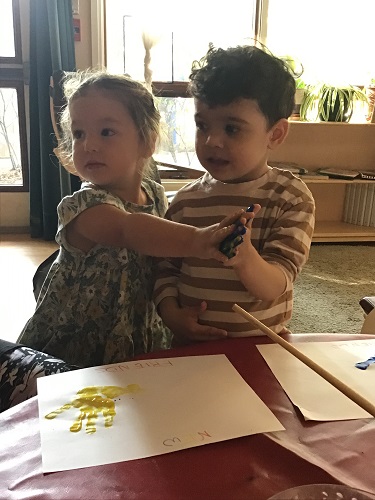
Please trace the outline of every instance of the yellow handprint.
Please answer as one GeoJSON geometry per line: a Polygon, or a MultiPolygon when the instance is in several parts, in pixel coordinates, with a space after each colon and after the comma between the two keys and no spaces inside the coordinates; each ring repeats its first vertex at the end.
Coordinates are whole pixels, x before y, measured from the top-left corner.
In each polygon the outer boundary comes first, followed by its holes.
{"type": "Polygon", "coordinates": [[[127,394],[134,394],[142,390],[137,384],[130,384],[125,387],[113,386],[91,386],[83,388],[77,392],[77,396],[69,403],[64,404],[63,406],[45,416],[46,419],[53,419],[64,411],[73,407],[79,408],[80,412],[79,416],[74,422],[70,428],[70,432],[79,432],[82,427],[82,423],[87,417],[86,433],[91,434],[96,433],[96,421],[100,413],[102,413],[105,421],[105,427],[112,427],[114,416],[116,415],[114,398],[127,394]]]}

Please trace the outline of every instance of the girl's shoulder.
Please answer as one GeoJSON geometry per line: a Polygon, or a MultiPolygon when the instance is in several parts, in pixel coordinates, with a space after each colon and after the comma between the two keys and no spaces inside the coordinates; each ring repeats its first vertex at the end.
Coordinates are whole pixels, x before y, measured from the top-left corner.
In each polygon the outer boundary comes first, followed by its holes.
{"type": "Polygon", "coordinates": [[[160,183],[148,178],[142,180],[142,185],[148,196],[153,203],[157,211],[159,216],[164,216],[165,213],[168,207],[168,201],[165,192],[164,187],[160,183]]]}
{"type": "Polygon", "coordinates": [[[124,208],[123,203],[120,199],[104,189],[89,183],[83,183],[81,188],[72,194],[64,197],[58,205],[57,209],[59,220],[64,224],[69,222],[80,213],[86,209],[104,203],[113,205],[120,209],[124,208]]]}

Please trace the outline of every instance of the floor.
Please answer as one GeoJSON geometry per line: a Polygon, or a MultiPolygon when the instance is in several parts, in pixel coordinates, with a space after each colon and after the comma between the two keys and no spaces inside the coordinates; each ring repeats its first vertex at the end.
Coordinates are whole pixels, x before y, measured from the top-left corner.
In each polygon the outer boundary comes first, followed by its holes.
{"type": "Polygon", "coordinates": [[[35,306],[35,301],[33,293],[32,278],[39,264],[44,260],[57,248],[57,244],[53,241],[49,242],[38,239],[32,239],[28,234],[0,234],[0,338],[15,342],[26,322],[33,313],[35,306]]]}

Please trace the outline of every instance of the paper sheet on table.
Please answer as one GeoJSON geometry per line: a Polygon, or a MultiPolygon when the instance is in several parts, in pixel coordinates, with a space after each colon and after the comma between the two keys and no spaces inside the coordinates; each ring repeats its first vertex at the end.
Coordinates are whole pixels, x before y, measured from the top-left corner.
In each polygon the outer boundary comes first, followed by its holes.
{"type": "Polygon", "coordinates": [[[65,470],[148,457],[248,435],[285,429],[244,380],[224,355],[210,355],[135,361],[85,369],[44,377],[38,379],[38,399],[41,434],[43,472],[65,470]],[[96,413],[98,418],[85,418],[96,413]]]}
{"type": "MultiPolygon", "coordinates": [[[[324,421],[372,418],[372,416],[352,401],[323,378],[278,344],[268,344],[256,346],[294,405],[298,407],[306,420],[324,421]]],[[[375,338],[366,340],[360,340],[325,342],[297,343],[292,345],[372,403],[375,404],[375,364],[365,370],[361,370],[355,367],[356,362],[364,361],[375,355],[375,338]]]]}

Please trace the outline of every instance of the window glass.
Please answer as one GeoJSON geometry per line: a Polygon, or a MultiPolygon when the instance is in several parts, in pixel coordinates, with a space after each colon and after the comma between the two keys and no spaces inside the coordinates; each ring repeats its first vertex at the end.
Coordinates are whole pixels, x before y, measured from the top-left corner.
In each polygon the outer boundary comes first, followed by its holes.
{"type": "MultiPolygon", "coordinates": [[[[119,2],[115,0],[106,0],[106,47],[107,69],[112,72],[126,73],[138,80],[145,81],[144,68],[145,48],[149,48],[151,57],[152,82],[187,82],[191,71],[192,62],[205,56],[210,43],[222,47],[246,43],[253,38],[254,2],[247,0],[232,0],[230,9],[218,8],[217,2],[212,0],[192,0],[182,8],[176,9],[176,4],[170,0],[165,0],[161,3],[153,0],[119,2]]],[[[163,162],[202,169],[195,155],[195,138],[194,105],[192,98],[166,97],[157,97],[157,103],[162,116],[161,139],[155,158],[163,162]]]]}
{"type": "Polygon", "coordinates": [[[161,114],[161,126],[160,143],[154,156],[156,160],[170,164],[176,164],[181,166],[194,168],[203,170],[195,154],[195,139],[194,102],[192,98],[168,98],[160,97],[156,99],[158,108],[161,114]]]}
{"type": "Polygon", "coordinates": [[[321,80],[335,84],[349,83],[356,85],[367,85],[375,75],[375,61],[373,44],[374,34],[375,0],[363,0],[356,2],[349,0],[316,0],[312,1],[300,0],[268,0],[268,13],[266,42],[269,49],[278,56],[289,55],[301,61],[304,67],[303,80],[309,84],[321,80]]]}
{"type": "Polygon", "coordinates": [[[218,46],[226,46],[244,43],[253,33],[253,3],[246,0],[232,0],[230,9],[218,8],[217,2],[212,0],[192,0],[182,8],[176,9],[176,4],[170,0],[165,0],[161,3],[153,0],[119,2],[115,0],[106,0],[106,23],[107,67],[110,72],[124,72],[139,80],[144,80],[144,67],[145,45],[151,49],[151,65],[154,81],[187,81],[193,61],[204,56],[207,51],[210,42],[218,46]],[[142,39],[142,34],[146,34],[145,43],[142,39]]]}
{"type": "Polygon", "coordinates": [[[1,0],[0,33],[0,57],[15,57],[15,51],[14,30],[13,21],[12,0],[1,0]]]}
{"type": "Polygon", "coordinates": [[[14,88],[6,88],[0,87],[0,185],[22,185],[23,181],[22,171],[21,156],[20,131],[19,127],[17,90],[14,88]]]}
{"type": "Polygon", "coordinates": [[[27,143],[26,134],[24,88],[24,84],[21,45],[19,0],[0,0],[0,125],[0,191],[28,191],[27,143]]]}

